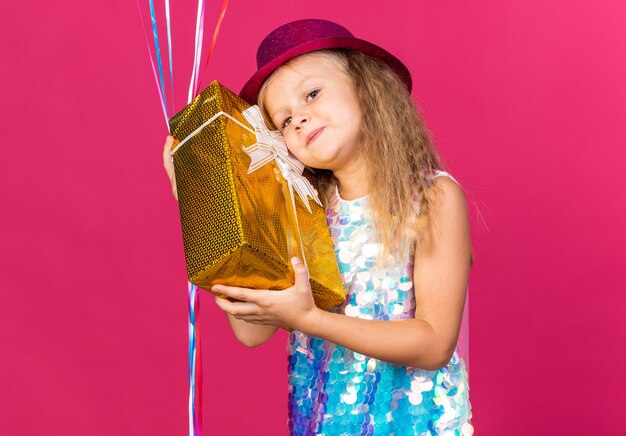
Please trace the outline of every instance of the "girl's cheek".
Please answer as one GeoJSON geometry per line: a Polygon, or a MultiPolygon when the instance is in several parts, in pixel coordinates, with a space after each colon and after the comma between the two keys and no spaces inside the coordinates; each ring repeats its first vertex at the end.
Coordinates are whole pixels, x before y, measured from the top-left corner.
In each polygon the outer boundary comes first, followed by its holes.
{"type": "Polygon", "coordinates": [[[294,149],[295,149],[294,144],[295,144],[291,137],[292,136],[288,133],[284,135],[285,142],[287,147],[289,151],[293,153],[294,149]]]}
{"type": "Polygon", "coordinates": [[[298,154],[299,154],[297,148],[287,145],[288,151],[292,154],[297,158],[299,159],[298,154]]]}
{"type": "Polygon", "coordinates": [[[285,138],[288,151],[292,154],[299,160],[301,160],[301,157],[299,151],[300,151],[298,147],[294,145],[296,143],[288,141],[287,138],[285,138]]]}

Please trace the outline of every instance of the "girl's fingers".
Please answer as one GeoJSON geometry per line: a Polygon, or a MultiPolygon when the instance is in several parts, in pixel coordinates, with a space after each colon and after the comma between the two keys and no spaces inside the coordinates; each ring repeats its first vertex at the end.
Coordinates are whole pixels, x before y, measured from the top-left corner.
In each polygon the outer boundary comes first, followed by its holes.
{"type": "Polygon", "coordinates": [[[171,152],[171,148],[174,143],[175,139],[171,135],[167,135],[163,151],[163,165],[166,171],[168,177],[172,186],[172,193],[176,200],[178,200],[176,185],[175,174],[175,169],[172,160],[171,152]]]}
{"type": "Polygon", "coordinates": [[[257,317],[259,314],[259,306],[253,303],[243,302],[232,302],[228,300],[222,298],[216,297],[216,304],[223,310],[227,312],[236,317],[250,317],[248,316],[257,317]]]}
{"type": "Polygon", "coordinates": [[[268,291],[264,291],[253,289],[235,287],[231,287],[220,285],[216,285],[211,288],[215,292],[223,294],[229,297],[240,301],[257,302],[263,293],[268,291]]]}
{"type": "Polygon", "coordinates": [[[297,257],[293,257],[291,260],[295,275],[295,282],[294,286],[299,290],[310,289],[309,275],[306,267],[301,260],[297,257]]]}
{"type": "Polygon", "coordinates": [[[174,138],[171,136],[167,136],[163,151],[163,163],[168,173],[169,176],[170,173],[170,169],[173,173],[173,165],[171,157],[171,146],[172,146],[174,142],[174,138]]]}

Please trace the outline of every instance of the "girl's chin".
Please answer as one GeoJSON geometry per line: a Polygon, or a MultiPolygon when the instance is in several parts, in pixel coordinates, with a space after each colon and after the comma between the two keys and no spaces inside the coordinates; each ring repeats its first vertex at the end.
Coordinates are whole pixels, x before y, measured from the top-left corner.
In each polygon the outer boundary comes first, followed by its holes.
{"type": "Polygon", "coordinates": [[[332,171],[334,167],[332,164],[332,160],[320,159],[308,159],[305,161],[301,161],[302,163],[311,168],[326,170],[330,170],[332,171]]]}
{"type": "Polygon", "coordinates": [[[337,150],[332,150],[329,146],[324,147],[323,144],[317,144],[318,140],[313,143],[305,150],[300,150],[305,152],[303,153],[292,153],[297,159],[305,165],[311,168],[328,170],[332,170],[337,162],[338,155],[337,150]],[[323,145],[320,147],[317,145],[323,145]]]}

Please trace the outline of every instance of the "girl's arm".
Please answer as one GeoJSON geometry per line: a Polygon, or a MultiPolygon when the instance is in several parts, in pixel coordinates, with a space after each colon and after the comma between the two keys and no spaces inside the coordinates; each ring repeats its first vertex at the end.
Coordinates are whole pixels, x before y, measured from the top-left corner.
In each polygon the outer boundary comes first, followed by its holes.
{"type": "Polygon", "coordinates": [[[217,305],[237,318],[260,324],[284,325],[311,335],[323,338],[361,354],[397,364],[431,370],[440,368],[448,363],[455,349],[464,305],[471,257],[471,247],[466,203],[463,193],[455,183],[443,176],[436,180],[437,189],[431,189],[428,195],[432,195],[431,222],[429,230],[430,243],[420,245],[415,253],[414,272],[414,285],[416,309],[415,319],[388,321],[368,320],[322,311],[314,306],[306,271],[300,261],[294,262],[297,283],[293,287],[283,291],[252,291],[240,288],[218,286],[214,289],[243,302],[234,303],[220,298],[217,305]]]}
{"type": "Polygon", "coordinates": [[[324,338],[365,355],[400,364],[426,369],[438,369],[448,363],[455,349],[464,306],[470,265],[471,247],[466,205],[463,193],[456,183],[445,177],[441,177],[436,180],[436,187],[428,193],[433,200],[431,225],[429,231],[430,244],[423,244],[416,249],[414,265],[415,319],[396,321],[373,321],[338,315],[326,312],[319,312],[315,323],[307,326],[307,333],[324,338]]]}
{"type": "MultiPolygon", "coordinates": [[[[249,347],[253,347],[261,344],[269,340],[277,329],[277,327],[268,325],[255,325],[242,320],[235,319],[232,315],[227,314],[228,321],[237,339],[243,344],[249,347]]],[[[178,200],[176,185],[175,172],[170,153],[174,140],[173,136],[167,136],[163,152],[163,165],[171,184],[174,198],[178,200]]]]}
{"type": "MultiPolygon", "coordinates": [[[[239,342],[248,347],[255,347],[264,343],[270,339],[279,327],[272,325],[263,325],[250,323],[240,319],[236,319],[233,315],[226,313],[230,326],[239,342]]],[[[220,298],[216,297],[216,302],[220,298]]]]}

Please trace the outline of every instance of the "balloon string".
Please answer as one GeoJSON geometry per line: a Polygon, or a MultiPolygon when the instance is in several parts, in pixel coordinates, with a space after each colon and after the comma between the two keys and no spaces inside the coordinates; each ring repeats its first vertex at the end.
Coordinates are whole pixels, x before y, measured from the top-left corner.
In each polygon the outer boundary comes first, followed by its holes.
{"type": "Polygon", "coordinates": [[[139,2],[139,0],[137,0],[137,6],[144,35],[153,73],[162,109],[168,131],[168,133],[170,132],[169,121],[164,101],[164,97],[161,89],[159,85],[159,81],[157,75],[155,64],[151,50],[150,45],[145,28],[145,23],[139,2]]]}
{"type": "Polygon", "coordinates": [[[195,98],[194,91],[197,86],[197,78],[199,67],[201,61],[202,43],[204,23],[204,0],[198,0],[198,11],[196,19],[195,48],[194,46],[194,59],[192,69],[192,74],[189,87],[188,98],[188,104],[195,98]]]}
{"type": "MultiPolygon", "coordinates": [[[[198,86],[199,76],[199,72],[201,61],[203,44],[204,36],[205,10],[205,4],[204,0],[201,3],[201,19],[199,37],[199,50],[197,60],[195,67],[194,90],[196,90],[198,86]]],[[[194,98],[198,94],[194,93],[194,98]]]]}
{"type": "Polygon", "coordinates": [[[202,354],[201,347],[199,322],[200,318],[200,301],[198,293],[196,293],[196,342],[197,346],[196,359],[197,363],[196,384],[196,388],[197,392],[196,396],[197,400],[196,415],[196,425],[197,429],[196,436],[201,436],[202,424],[202,397],[203,377],[202,354]]]}
{"type": "Polygon", "coordinates": [[[174,93],[173,70],[173,64],[172,49],[171,34],[170,13],[170,9],[169,0],[165,0],[165,8],[167,31],[168,52],[170,75],[171,97],[171,113],[174,113],[174,93]]]}
{"type": "Polygon", "coordinates": [[[166,117],[169,118],[167,115],[167,102],[162,64],[158,34],[154,5],[153,0],[149,0],[150,11],[153,36],[155,46],[155,50],[159,75],[160,86],[162,90],[162,96],[166,113],[166,117]]]}
{"type": "Polygon", "coordinates": [[[195,95],[198,95],[200,86],[201,88],[202,78],[206,72],[209,62],[212,56],[218,35],[220,31],[221,27],[229,1],[230,0],[223,0],[220,10],[219,16],[210,44],[208,53],[199,83],[195,90],[195,95]]]}
{"type": "Polygon", "coordinates": [[[193,307],[194,295],[194,285],[188,282],[188,312],[189,310],[188,327],[189,342],[188,351],[188,368],[189,390],[188,418],[189,418],[188,432],[189,436],[195,436],[193,416],[194,418],[194,409],[195,401],[194,402],[195,389],[194,379],[195,367],[195,315],[193,307]]]}
{"type": "Polygon", "coordinates": [[[201,436],[202,419],[202,359],[200,343],[199,320],[199,298],[197,286],[188,282],[189,333],[189,347],[188,352],[189,360],[188,365],[189,387],[189,436],[201,436]]]}

